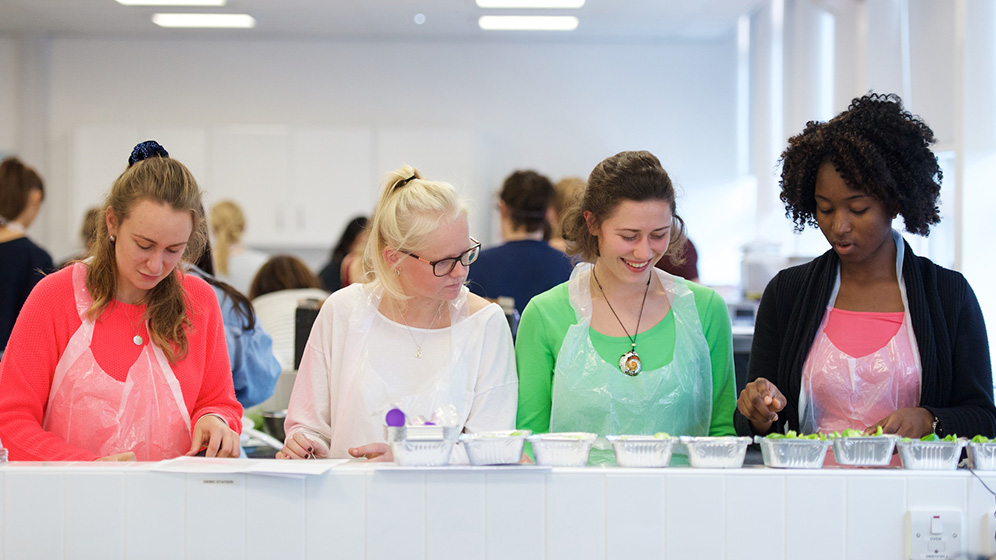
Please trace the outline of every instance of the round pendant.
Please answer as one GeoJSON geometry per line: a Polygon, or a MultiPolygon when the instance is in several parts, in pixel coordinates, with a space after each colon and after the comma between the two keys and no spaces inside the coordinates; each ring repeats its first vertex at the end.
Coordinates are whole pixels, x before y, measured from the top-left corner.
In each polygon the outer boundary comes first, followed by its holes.
{"type": "Polygon", "coordinates": [[[635,351],[628,351],[621,356],[619,363],[620,370],[625,374],[631,376],[637,376],[642,370],[642,363],[640,358],[635,351]]]}
{"type": "Polygon", "coordinates": [[[133,339],[134,344],[138,346],[142,345],[143,343],[143,339],[140,335],[135,335],[133,339]]]}

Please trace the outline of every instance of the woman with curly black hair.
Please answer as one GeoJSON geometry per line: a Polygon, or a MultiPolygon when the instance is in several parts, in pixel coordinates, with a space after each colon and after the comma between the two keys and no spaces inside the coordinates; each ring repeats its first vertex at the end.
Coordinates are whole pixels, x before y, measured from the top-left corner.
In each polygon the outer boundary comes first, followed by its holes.
{"type": "Polygon", "coordinates": [[[898,96],[871,94],[854,100],[846,111],[826,123],[810,122],[802,133],[791,138],[782,158],[781,198],[798,232],[808,225],[819,226],[832,248],[812,262],[781,271],[766,287],[758,311],[746,388],[740,394],[734,419],[739,433],[764,434],[789,428],[806,432],[829,432],[852,428],[871,432],[880,426],[884,432],[919,438],[930,433],[996,436],[996,418],[988,341],[982,314],[974,292],[962,275],[916,255],[891,224],[901,214],[908,232],[925,236],[940,219],[937,206],[942,174],[929,146],[936,139],[924,121],[904,110],[898,96]]]}

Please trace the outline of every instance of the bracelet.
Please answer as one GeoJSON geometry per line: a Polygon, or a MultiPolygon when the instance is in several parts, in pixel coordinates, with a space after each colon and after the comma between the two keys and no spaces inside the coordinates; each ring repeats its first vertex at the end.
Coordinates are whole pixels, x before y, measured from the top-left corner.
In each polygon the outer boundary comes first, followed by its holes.
{"type": "Polygon", "coordinates": [[[932,433],[937,434],[939,421],[939,418],[935,415],[932,422],[931,431],[932,433]]]}

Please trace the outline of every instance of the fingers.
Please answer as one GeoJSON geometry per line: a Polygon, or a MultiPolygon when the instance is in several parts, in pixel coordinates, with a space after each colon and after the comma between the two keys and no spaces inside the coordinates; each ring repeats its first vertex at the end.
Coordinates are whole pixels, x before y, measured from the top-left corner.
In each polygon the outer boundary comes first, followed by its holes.
{"type": "Polygon", "coordinates": [[[351,448],[347,452],[354,457],[362,457],[374,462],[389,462],[393,461],[393,454],[387,443],[379,442],[351,448]]]}
{"type": "Polygon", "coordinates": [[[778,419],[777,412],[781,411],[786,405],[786,399],[774,384],[763,378],[759,378],[747,385],[738,398],[737,406],[741,413],[752,422],[762,424],[770,424],[778,419]]]}
{"type": "Polygon", "coordinates": [[[301,432],[296,432],[290,437],[286,439],[283,449],[278,453],[277,458],[296,459],[307,459],[314,458],[315,454],[315,448],[313,443],[301,432]]]}

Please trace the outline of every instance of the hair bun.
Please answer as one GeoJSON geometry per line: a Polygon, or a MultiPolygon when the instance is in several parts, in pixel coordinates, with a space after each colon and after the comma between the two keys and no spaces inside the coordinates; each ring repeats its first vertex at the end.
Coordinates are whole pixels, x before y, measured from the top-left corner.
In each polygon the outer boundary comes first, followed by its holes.
{"type": "Polygon", "coordinates": [[[136,145],[133,150],[129,158],[129,167],[140,161],[153,157],[161,157],[168,158],[169,154],[164,147],[154,140],[147,140],[136,145]]]}

